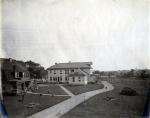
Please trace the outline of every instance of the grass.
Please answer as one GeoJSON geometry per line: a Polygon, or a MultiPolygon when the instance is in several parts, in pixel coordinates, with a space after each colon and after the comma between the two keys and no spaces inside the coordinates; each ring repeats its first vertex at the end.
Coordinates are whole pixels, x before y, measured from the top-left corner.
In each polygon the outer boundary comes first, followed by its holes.
{"type": "Polygon", "coordinates": [[[105,87],[101,84],[89,84],[85,85],[64,85],[64,87],[71,91],[73,94],[77,95],[82,93],[91,91],[99,89],[103,89],[101,88],[105,87]]]}
{"type": "Polygon", "coordinates": [[[115,89],[112,91],[100,94],[95,96],[83,103],[79,105],[63,116],[61,117],[64,118],[106,118],[142,118],[147,99],[149,82],[146,80],[141,80],[131,79],[133,80],[127,79],[106,79],[114,85],[115,89]],[[123,87],[129,87],[135,90],[136,90],[139,95],[137,96],[124,96],[119,94],[123,87]],[[115,99],[111,101],[106,101],[108,100],[104,99],[108,97],[112,97],[115,98],[115,99]]]}
{"type": "Polygon", "coordinates": [[[5,96],[4,99],[4,103],[9,116],[9,118],[25,118],[25,117],[33,114],[50,107],[65,100],[69,98],[70,97],[62,96],[57,97],[53,96],[43,96],[30,94],[26,94],[24,98],[24,102],[19,102],[19,101],[21,97],[19,96],[5,96]],[[40,104],[32,108],[28,108],[25,106],[30,104],[28,103],[31,103],[40,104]]]}
{"type": "Polygon", "coordinates": [[[62,90],[59,86],[51,84],[39,84],[39,86],[38,90],[34,90],[33,92],[38,93],[53,94],[60,95],[66,95],[66,92],[62,90]]]}

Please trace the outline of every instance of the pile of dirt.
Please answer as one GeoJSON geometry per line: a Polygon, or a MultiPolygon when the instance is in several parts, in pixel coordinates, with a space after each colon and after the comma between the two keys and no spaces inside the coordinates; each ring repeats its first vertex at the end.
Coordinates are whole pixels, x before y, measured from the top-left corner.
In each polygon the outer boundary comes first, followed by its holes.
{"type": "Polygon", "coordinates": [[[127,87],[125,87],[121,90],[120,95],[133,96],[139,95],[138,94],[134,89],[127,87]]]}

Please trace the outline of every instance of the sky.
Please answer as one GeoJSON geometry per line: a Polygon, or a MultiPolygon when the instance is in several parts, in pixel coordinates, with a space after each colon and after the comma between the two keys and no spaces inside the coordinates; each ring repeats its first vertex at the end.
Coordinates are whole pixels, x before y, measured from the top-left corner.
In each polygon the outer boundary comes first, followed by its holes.
{"type": "Polygon", "coordinates": [[[39,63],[46,68],[52,66],[56,61],[57,63],[73,61],[71,62],[93,61],[93,69],[100,70],[118,70],[136,68],[141,69],[146,68],[150,68],[150,63],[149,61],[150,57],[149,52],[150,50],[149,45],[148,28],[149,24],[148,19],[148,10],[149,0],[2,0],[2,29],[1,52],[0,56],[9,58],[10,57],[16,59],[25,61],[30,60],[34,61],[39,63]]]}

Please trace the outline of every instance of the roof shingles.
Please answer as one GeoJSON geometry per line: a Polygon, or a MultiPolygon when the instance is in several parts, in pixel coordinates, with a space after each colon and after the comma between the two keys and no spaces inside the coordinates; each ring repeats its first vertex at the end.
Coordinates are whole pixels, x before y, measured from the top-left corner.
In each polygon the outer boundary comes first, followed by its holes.
{"type": "Polygon", "coordinates": [[[47,69],[61,69],[70,68],[68,69],[73,68],[91,68],[92,62],[71,62],[67,63],[57,63],[49,68],[47,69]]]}

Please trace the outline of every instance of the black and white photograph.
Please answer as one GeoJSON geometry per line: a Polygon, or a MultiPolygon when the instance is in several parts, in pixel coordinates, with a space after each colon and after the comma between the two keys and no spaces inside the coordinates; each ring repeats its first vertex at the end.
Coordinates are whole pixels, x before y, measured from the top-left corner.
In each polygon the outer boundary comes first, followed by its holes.
{"type": "Polygon", "coordinates": [[[150,47],[149,28],[150,24],[149,19],[149,0],[0,0],[0,13],[1,17],[0,22],[0,79],[0,118],[150,118],[150,47]]]}

